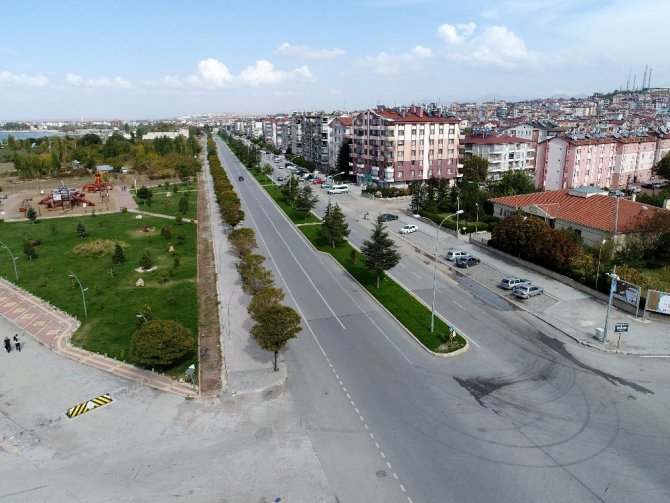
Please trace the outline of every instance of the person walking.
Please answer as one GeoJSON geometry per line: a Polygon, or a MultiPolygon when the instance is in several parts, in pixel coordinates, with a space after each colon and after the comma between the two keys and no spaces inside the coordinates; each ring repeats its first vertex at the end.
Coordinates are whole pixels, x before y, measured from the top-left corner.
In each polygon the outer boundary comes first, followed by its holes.
{"type": "Polygon", "coordinates": [[[19,338],[18,334],[15,334],[13,338],[15,345],[15,349],[19,352],[21,352],[21,342],[19,338]]]}
{"type": "Polygon", "coordinates": [[[9,337],[7,335],[4,340],[4,346],[7,353],[10,353],[11,351],[11,341],[9,337]]]}

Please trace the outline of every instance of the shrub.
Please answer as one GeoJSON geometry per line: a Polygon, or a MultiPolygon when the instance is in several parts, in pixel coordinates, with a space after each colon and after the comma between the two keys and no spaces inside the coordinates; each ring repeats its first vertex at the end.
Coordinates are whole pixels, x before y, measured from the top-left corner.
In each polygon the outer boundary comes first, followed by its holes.
{"type": "Polygon", "coordinates": [[[114,242],[116,241],[97,239],[96,240],[79,244],[72,249],[72,254],[79,256],[91,256],[95,257],[105,255],[112,255],[115,251],[116,246],[122,247],[128,245],[125,243],[121,244],[114,242]]]}
{"type": "Polygon", "coordinates": [[[140,259],[140,267],[145,270],[151,269],[153,265],[150,252],[149,250],[145,250],[142,255],[140,259]]]}
{"type": "Polygon", "coordinates": [[[170,225],[166,225],[161,228],[161,236],[168,240],[172,238],[172,229],[170,225]]]}
{"type": "Polygon", "coordinates": [[[130,354],[133,362],[143,367],[167,367],[179,362],[192,353],[195,343],[192,331],[172,320],[154,320],[143,323],[133,335],[131,341],[130,354]]]}

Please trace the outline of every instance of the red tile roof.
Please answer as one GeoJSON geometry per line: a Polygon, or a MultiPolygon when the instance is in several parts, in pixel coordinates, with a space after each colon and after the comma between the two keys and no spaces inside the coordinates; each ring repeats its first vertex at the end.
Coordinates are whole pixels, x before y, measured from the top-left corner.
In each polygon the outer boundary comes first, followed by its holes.
{"type": "Polygon", "coordinates": [[[460,123],[460,119],[453,117],[429,116],[424,112],[422,117],[408,110],[404,113],[404,115],[395,111],[387,109],[377,109],[372,112],[386,119],[389,119],[397,123],[460,123]]]}
{"type": "Polygon", "coordinates": [[[464,144],[501,144],[524,143],[531,143],[531,141],[520,137],[501,134],[488,134],[484,136],[480,135],[468,135],[459,143],[464,144]]]}
{"type": "Polygon", "coordinates": [[[343,116],[341,117],[337,117],[338,121],[342,123],[345,126],[351,126],[353,121],[354,120],[350,117],[347,117],[343,116]]]}
{"type": "MultiPolygon", "coordinates": [[[[556,218],[564,221],[610,232],[614,232],[616,209],[616,197],[601,195],[592,195],[587,198],[569,195],[569,189],[543,192],[497,198],[491,199],[492,202],[515,208],[522,209],[535,205],[541,210],[532,212],[542,216],[546,213],[549,218],[556,218]]],[[[617,225],[617,233],[626,233],[634,230],[639,218],[652,215],[656,212],[668,211],[660,208],[635,202],[625,198],[619,198],[619,205],[617,225]]]]}

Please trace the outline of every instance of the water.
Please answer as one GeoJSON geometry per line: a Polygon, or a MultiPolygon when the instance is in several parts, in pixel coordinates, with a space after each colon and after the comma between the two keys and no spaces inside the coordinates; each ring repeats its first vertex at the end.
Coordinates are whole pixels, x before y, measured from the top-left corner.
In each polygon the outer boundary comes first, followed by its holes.
{"type": "Polygon", "coordinates": [[[4,132],[0,132],[0,140],[6,140],[9,135],[13,136],[15,139],[19,139],[21,140],[29,138],[39,138],[59,135],[63,134],[56,131],[46,131],[24,132],[6,132],[2,131],[4,132]]]}

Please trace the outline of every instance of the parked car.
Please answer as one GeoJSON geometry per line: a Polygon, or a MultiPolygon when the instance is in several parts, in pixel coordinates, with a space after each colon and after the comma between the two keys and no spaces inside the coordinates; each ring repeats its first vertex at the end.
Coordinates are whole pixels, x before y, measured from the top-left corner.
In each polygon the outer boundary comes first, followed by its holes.
{"type": "Polygon", "coordinates": [[[446,254],[446,259],[450,261],[454,261],[460,258],[465,257],[471,256],[467,253],[463,251],[457,250],[451,250],[446,254]]]}
{"type": "Polygon", "coordinates": [[[322,179],[317,178],[313,180],[313,184],[320,185],[324,184],[326,182],[322,179]]]}
{"type": "Polygon", "coordinates": [[[238,181],[244,181],[244,177],[240,175],[239,177],[238,175],[238,181]]]}
{"type": "Polygon", "coordinates": [[[407,234],[415,232],[419,229],[416,225],[404,225],[399,231],[400,234],[407,234]]]}
{"type": "Polygon", "coordinates": [[[279,182],[285,181],[284,180],[284,178],[282,176],[278,176],[276,180],[279,182]]]}
{"type": "Polygon", "coordinates": [[[529,280],[517,277],[506,277],[501,280],[499,284],[500,287],[506,290],[512,290],[521,285],[530,284],[529,280]]]}
{"type": "Polygon", "coordinates": [[[514,295],[518,298],[527,299],[534,296],[539,295],[543,293],[543,288],[535,285],[527,284],[516,287],[514,291],[514,295]]]}
{"type": "Polygon", "coordinates": [[[456,260],[456,263],[457,267],[466,268],[476,265],[480,263],[480,259],[470,256],[466,256],[468,257],[462,257],[456,260]]]}
{"type": "Polygon", "coordinates": [[[327,182],[321,184],[321,188],[324,189],[328,189],[332,188],[332,184],[327,182]]]}
{"type": "Polygon", "coordinates": [[[398,215],[387,213],[383,213],[385,214],[381,214],[380,217],[379,217],[382,222],[386,222],[391,221],[398,220],[398,215]]]}

